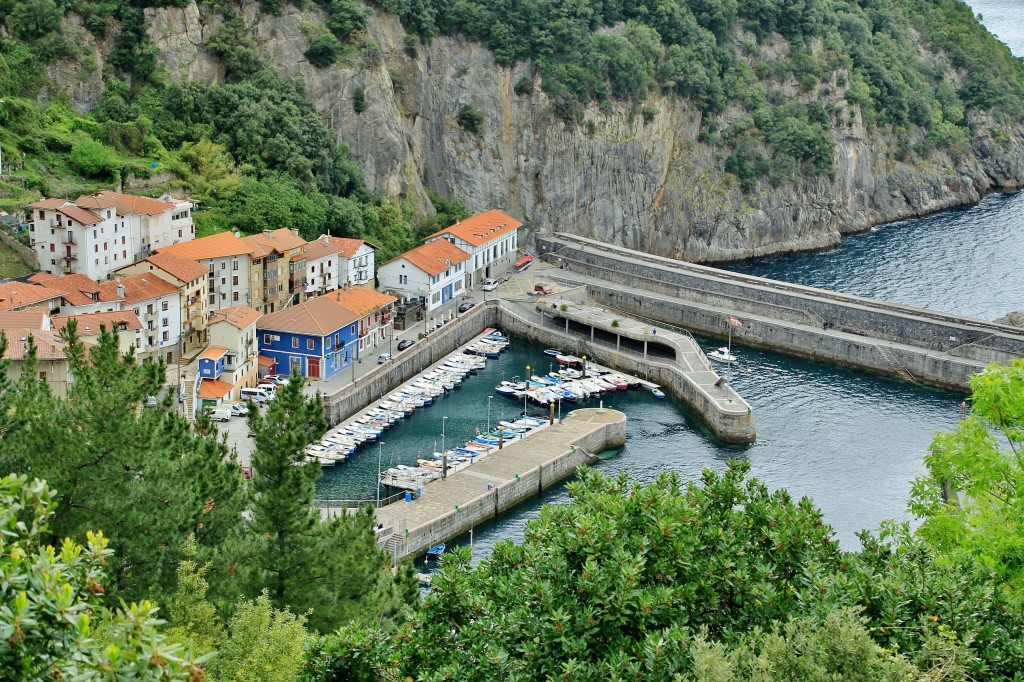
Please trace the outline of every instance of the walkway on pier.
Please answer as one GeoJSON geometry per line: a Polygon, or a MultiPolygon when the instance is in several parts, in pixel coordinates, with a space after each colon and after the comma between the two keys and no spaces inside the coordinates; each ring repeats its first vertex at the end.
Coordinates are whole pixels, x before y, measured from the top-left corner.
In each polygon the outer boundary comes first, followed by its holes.
{"type": "Polygon", "coordinates": [[[967,390],[969,377],[991,361],[1003,363],[1024,355],[1024,330],[966,317],[719,270],[650,255],[574,236],[553,235],[538,238],[540,250],[549,268],[550,278],[566,286],[585,285],[591,301],[628,315],[687,328],[711,336],[724,337],[729,315],[739,315],[745,326],[732,334],[735,342],[855,368],[878,372],[948,389],[967,390]]]}
{"type": "Polygon", "coordinates": [[[524,439],[509,442],[503,449],[491,453],[456,473],[423,485],[421,496],[408,502],[399,502],[376,510],[377,520],[391,537],[384,546],[397,559],[421,554],[432,545],[449,540],[574,473],[580,465],[594,461],[597,452],[625,444],[626,418],[620,411],[604,408],[582,408],[571,412],[562,420],[524,439]]]}

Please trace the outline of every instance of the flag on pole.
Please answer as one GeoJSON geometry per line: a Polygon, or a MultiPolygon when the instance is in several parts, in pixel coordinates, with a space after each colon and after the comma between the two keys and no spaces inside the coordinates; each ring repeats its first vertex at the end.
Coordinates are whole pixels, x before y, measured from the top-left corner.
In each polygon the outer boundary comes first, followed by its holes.
{"type": "Polygon", "coordinates": [[[729,324],[738,329],[743,329],[743,324],[739,319],[734,316],[729,316],[729,324]]]}

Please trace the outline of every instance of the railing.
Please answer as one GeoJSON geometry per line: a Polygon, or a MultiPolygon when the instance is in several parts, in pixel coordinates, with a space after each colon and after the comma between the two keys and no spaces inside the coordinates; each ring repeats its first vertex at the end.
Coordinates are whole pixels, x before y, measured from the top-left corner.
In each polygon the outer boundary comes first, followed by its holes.
{"type": "Polygon", "coordinates": [[[349,500],[343,499],[317,499],[313,502],[315,507],[321,509],[359,509],[369,505],[375,506],[379,508],[405,499],[405,491],[388,496],[379,498],[379,506],[377,499],[353,499],[349,500]]]}

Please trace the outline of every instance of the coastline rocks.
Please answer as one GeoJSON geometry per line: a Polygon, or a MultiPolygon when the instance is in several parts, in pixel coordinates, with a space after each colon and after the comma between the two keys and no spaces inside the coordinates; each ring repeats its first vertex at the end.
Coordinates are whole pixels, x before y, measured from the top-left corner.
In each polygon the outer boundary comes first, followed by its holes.
{"type": "Polygon", "coordinates": [[[1021,328],[1024,328],[1024,311],[1014,311],[993,321],[996,323],[1021,328]]]}

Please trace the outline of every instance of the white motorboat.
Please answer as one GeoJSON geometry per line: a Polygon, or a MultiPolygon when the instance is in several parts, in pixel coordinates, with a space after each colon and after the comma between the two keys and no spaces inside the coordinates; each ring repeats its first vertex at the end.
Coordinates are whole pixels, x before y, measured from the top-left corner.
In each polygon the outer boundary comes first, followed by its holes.
{"type": "Polygon", "coordinates": [[[721,362],[734,362],[738,359],[731,353],[730,347],[720,347],[714,351],[708,352],[707,356],[709,359],[721,362]]]}

